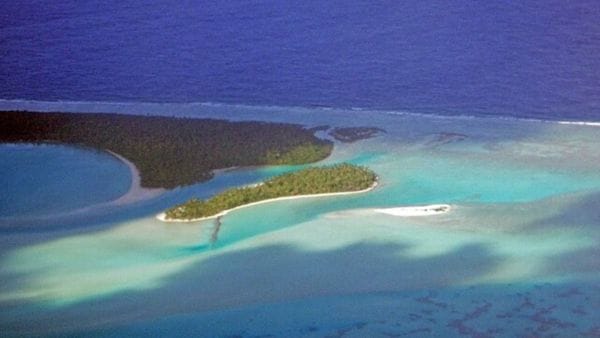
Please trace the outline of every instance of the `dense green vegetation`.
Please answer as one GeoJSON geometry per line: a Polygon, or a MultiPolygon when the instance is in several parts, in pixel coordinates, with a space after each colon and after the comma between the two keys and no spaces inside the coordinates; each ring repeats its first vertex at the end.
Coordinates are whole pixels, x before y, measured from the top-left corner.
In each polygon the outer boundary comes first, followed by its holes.
{"type": "Polygon", "coordinates": [[[332,151],[332,142],[314,137],[314,131],[308,130],[299,125],[278,123],[254,122],[234,122],[222,120],[139,116],[111,114],[44,113],[10,111],[0,113],[0,142],[28,142],[33,143],[56,142],[110,150],[123,156],[136,165],[141,174],[142,186],[171,188],[207,180],[212,177],[212,170],[229,167],[276,164],[298,164],[311,163],[326,158],[332,151]]]}
{"type": "Polygon", "coordinates": [[[332,166],[307,168],[302,170],[274,177],[259,185],[229,189],[207,200],[193,199],[166,211],[166,219],[194,219],[213,216],[225,210],[231,209],[242,205],[273,198],[301,195],[341,192],[359,191],[370,187],[375,183],[377,178],[374,172],[367,168],[348,164],[339,164],[332,166]]]}

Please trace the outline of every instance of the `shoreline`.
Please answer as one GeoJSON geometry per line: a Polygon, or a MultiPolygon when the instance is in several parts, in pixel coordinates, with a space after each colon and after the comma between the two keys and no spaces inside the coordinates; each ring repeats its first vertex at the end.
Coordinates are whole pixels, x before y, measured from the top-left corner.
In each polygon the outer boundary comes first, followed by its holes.
{"type": "Polygon", "coordinates": [[[315,194],[288,196],[273,198],[246,204],[222,211],[219,213],[214,215],[191,219],[167,219],[165,212],[160,213],[155,216],[156,219],[166,223],[187,223],[213,219],[227,215],[229,212],[248,207],[257,205],[279,201],[288,200],[317,197],[323,197],[340,196],[356,194],[368,192],[374,189],[378,186],[378,181],[375,181],[372,186],[362,190],[355,191],[339,192],[315,194]]]}
{"type": "Polygon", "coordinates": [[[166,191],[164,188],[145,188],[141,186],[141,176],[139,171],[135,165],[123,156],[105,148],[106,152],[115,157],[127,166],[131,175],[131,180],[129,189],[125,194],[114,200],[107,202],[107,204],[116,205],[121,205],[128,204],[148,199],[157,196],[166,191]]]}
{"type": "Polygon", "coordinates": [[[20,216],[4,216],[0,217],[0,221],[8,221],[13,222],[21,220],[36,221],[71,216],[93,211],[108,207],[117,207],[153,198],[167,191],[165,188],[145,188],[141,186],[141,176],[136,166],[126,158],[114,152],[107,149],[100,149],[72,144],[64,144],[52,142],[37,143],[29,142],[21,143],[0,143],[4,145],[18,144],[21,145],[31,145],[37,147],[47,145],[54,145],[77,148],[89,151],[93,151],[99,154],[104,152],[114,157],[121,162],[126,165],[130,172],[131,176],[130,185],[128,191],[124,194],[114,199],[93,204],[74,209],[56,213],[40,215],[30,217],[20,216]]]}

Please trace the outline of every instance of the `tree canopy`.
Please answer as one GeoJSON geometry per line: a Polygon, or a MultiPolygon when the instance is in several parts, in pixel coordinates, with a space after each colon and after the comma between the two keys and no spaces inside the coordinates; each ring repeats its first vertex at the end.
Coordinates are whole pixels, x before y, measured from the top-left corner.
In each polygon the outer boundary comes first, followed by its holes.
{"type": "Polygon", "coordinates": [[[256,122],[235,122],[223,120],[89,113],[46,113],[7,111],[0,113],[0,142],[18,142],[41,143],[52,142],[83,146],[112,151],[130,160],[140,170],[142,186],[169,188],[196,183],[210,179],[213,170],[227,167],[279,164],[302,164],[315,162],[324,159],[332,152],[333,142],[317,138],[312,131],[295,124],[256,122]]]}
{"type": "Polygon", "coordinates": [[[344,163],[330,166],[306,168],[298,171],[277,176],[257,185],[230,189],[224,191],[207,200],[192,199],[182,204],[176,206],[166,211],[166,219],[195,219],[214,216],[222,212],[242,205],[269,199],[291,196],[330,193],[360,191],[373,186],[377,179],[376,174],[368,168],[344,163]]]}

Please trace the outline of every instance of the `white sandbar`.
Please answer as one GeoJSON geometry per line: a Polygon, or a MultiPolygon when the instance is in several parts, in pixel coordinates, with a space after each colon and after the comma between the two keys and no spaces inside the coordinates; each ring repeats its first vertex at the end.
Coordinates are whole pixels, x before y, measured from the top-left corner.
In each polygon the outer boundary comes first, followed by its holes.
{"type": "Polygon", "coordinates": [[[375,209],[373,210],[374,212],[403,217],[411,217],[428,216],[442,214],[446,213],[451,210],[451,206],[446,204],[437,204],[435,205],[418,206],[400,207],[391,208],[375,209]]]}
{"type": "Polygon", "coordinates": [[[326,193],[289,196],[269,199],[264,200],[246,204],[226,210],[214,215],[199,218],[189,219],[166,219],[166,213],[161,213],[155,216],[157,219],[164,222],[183,223],[200,221],[220,217],[225,215],[232,211],[256,205],[278,201],[298,199],[337,196],[356,194],[363,193],[373,190],[378,184],[377,180],[371,187],[362,190],[345,192],[326,193]]]}

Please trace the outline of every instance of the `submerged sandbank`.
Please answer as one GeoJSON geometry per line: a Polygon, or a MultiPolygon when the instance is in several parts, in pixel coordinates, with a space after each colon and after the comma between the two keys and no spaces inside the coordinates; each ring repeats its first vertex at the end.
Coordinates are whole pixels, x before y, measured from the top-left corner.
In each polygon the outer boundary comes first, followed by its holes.
{"type": "Polygon", "coordinates": [[[175,223],[184,223],[193,222],[217,218],[225,215],[232,211],[244,208],[261,204],[279,201],[288,200],[307,198],[328,197],[335,196],[339,196],[363,193],[373,190],[378,184],[376,180],[371,187],[362,190],[342,192],[315,194],[288,196],[269,199],[264,200],[242,205],[237,207],[226,210],[214,215],[199,218],[189,219],[167,219],[165,212],[156,215],[156,219],[164,222],[175,223]]]}
{"type": "Polygon", "coordinates": [[[434,204],[436,205],[416,206],[388,208],[373,209],[374,212],[403,217],[411,217],[428,216],[442,214],[449,212],[451,210],[451,206],[446,204],[434,204]]]}

